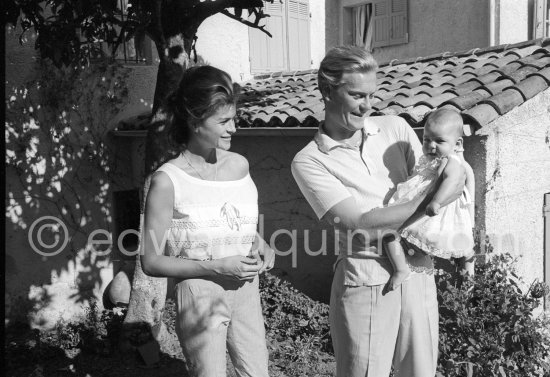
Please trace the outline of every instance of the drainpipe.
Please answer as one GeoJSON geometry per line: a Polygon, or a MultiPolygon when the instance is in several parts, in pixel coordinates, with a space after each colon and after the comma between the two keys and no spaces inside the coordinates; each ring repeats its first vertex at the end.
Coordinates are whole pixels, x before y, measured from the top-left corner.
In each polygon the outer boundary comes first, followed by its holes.
{"type": "Polygon", "coordinates": [[[496,7],[496,2],[499,0],[489,0],[489,46],[494,46],[495,44],[495,23],[496,15],[495,17],[496,7]]]}

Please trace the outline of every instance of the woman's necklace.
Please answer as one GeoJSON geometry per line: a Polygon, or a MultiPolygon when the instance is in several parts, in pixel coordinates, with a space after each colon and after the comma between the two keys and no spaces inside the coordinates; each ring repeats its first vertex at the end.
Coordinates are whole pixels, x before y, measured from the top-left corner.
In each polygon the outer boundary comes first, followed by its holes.
{"type": "MultiPolygon", "coordinates": [[[[181,154],[184,158],[189,166],[202,180],[206,180],[192,164],[185,154],[185,152],[182,152],[181,154]]],[[[218,162],[214,163],[215,170],[214,179],[212,180],[217,181],[217,163],[218,162]]]]}

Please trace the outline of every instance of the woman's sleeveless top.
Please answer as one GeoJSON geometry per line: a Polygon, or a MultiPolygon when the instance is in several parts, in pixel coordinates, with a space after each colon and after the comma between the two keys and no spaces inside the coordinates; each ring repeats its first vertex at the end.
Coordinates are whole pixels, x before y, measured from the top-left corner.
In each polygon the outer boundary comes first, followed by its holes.
{"type": "MultiPolygon", "coordinates": [[[[258,195],[256,187],[249,174],[242,179],[231,181],[208,181],[193,177],[172,163],[166,163],[157,170],[166,173],[174,185],[174,202],[173,217],[167,234],[166,255],[196,260],[209,260],[238,255],[248,256],[255,238],[258,220],[258,195]]],[[[161,244],[162,240],[157,240],[157,244],[161,244]]]]}

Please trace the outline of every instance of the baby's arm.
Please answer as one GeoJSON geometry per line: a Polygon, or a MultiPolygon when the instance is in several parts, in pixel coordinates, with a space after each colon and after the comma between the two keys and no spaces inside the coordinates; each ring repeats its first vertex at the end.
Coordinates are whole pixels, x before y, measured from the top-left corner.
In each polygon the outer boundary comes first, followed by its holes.
{"type": "Polygon", "coordinates": [[[456,187],[464,182],[465,178],[465,171],[458,159],[450,157],[445,165],[441,174],[442,181],[431,202],[426,206],[426,215],[433,216],[438,214],[440,207],[448,203],[456,191],[456,187]]]}

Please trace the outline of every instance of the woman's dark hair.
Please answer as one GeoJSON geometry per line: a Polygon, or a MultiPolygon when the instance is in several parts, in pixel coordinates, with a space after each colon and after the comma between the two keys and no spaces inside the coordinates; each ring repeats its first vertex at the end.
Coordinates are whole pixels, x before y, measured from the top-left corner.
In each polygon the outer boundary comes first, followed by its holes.
{"type": "Polygon", "coordinates": [[[212,66],[200,66],[190,68],[185,71],[179,84],[178,89],[167,98],[167,103],[169,134],[170,141],[180,152],[184,150],[189,140],[193,126],[209,117],[221,108],[228,106],[235,106],[240,89],[240,85],[232,83],[231,77],[225,72],[212,66]]]}

